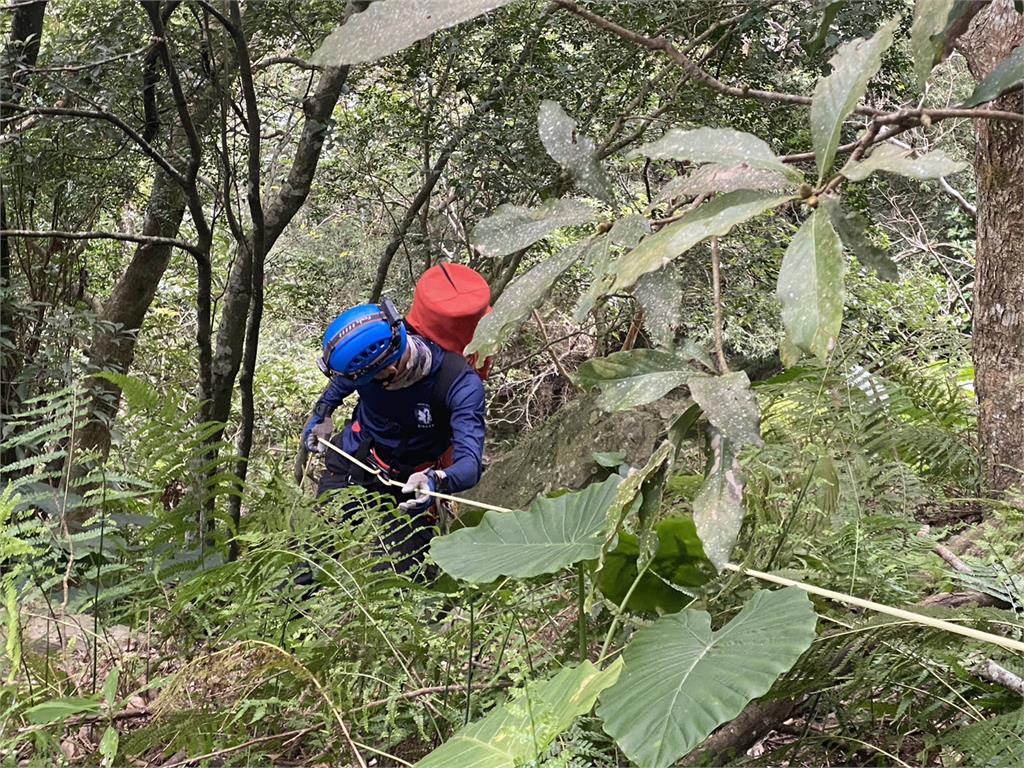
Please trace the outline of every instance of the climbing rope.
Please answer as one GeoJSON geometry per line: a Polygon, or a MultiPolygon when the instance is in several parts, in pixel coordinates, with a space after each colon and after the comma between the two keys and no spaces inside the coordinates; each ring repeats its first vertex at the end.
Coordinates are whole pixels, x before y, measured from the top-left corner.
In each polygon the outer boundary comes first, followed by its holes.
{"type": "MultiPolygon", "coordinates": [[[[1024,642],[960,625],[907,610],[894,607],[776,575],[743,567],[732,563],[724,563],[723,569],[756,579],[784,586],[790,586],[833,601],[891,616],[921,625],[932,627],[972,639],[997,645],[1010,650],[1024,653],[1024,642]]],[[[387,477],[380,468],[369,466],[326,440],[318,438],[320,443],[359,467],[377,477],[384,485],[400,488],[405,484],[387,477]]],[[[437,492],[425,491],[428,496],[496,512],[513,512],[517,510],[437,492]]]]}

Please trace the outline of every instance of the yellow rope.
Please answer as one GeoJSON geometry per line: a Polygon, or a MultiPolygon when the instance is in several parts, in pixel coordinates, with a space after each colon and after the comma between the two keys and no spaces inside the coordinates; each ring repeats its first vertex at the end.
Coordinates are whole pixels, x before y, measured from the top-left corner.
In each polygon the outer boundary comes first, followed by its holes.
{"type": "MultiPolygon", "coordinates": [[[[1016,652],[1024,652],[1024,643],[998,635],[955,624],[911,611],[894,607],[768,573],[746,568],[727,562],[722,568],[753,578],[785,586],[791,586],[834,601],[888,615],[918,624],[935,628],[983,642],[991,643],[1016,652]]],[[[387,486],[402,487],[403,483],[392,480],[384,475],[380,469],[363,463],[328,441],[318,437],[320,443],[376,477],[387,486]]],[[[453,501],[487,510],[499,512],[514,512],[508,508],[435,492],[426,492],[428,496],[453,501]]]]}

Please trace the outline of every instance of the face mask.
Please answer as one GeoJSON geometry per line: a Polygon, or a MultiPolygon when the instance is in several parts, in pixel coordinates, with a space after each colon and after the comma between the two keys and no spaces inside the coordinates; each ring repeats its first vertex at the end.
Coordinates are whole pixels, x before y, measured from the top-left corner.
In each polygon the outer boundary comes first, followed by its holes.
{"type": "Polygon", "coordinates": [[[388,390],[399,390],[407,387],[423,379],[429,374],[432,364],[432,354],[428,345],[419,336],[411,335],[408,338],[408,355],[403,369],[384,380],[380,380],[381,386],[388,390]]]}

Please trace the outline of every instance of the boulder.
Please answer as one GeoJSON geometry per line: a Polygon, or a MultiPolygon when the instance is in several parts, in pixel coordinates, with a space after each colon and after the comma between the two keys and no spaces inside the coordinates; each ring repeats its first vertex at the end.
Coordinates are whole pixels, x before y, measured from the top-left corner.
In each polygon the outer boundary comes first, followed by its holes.
{"type": "Polygon", "coordinates": [[[541,426],[522,435],[515,447],[503,454],[486,469],[479,484],[464,495],[468,498],[513,508],[524,508],[539,494],[562,488],[579,489],[608,475],[606,470],[594,462],[593,452],[621,452],[632,466],[643,466],[664,437],[670,420],[685,408],[689,400],[666,398],[650,405],[613,413],[606,413],[595,407],[595,395],[583,395],[564,406],[541,426]]]}

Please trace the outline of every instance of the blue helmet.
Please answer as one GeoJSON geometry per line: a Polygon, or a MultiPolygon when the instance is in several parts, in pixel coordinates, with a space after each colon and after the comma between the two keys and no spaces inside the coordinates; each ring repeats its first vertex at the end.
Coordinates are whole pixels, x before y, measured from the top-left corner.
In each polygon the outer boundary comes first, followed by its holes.
{"type": "Polygon", "coordinates": [[[323,353],[317,364],[326,376],[340,376],[360,386],[369,383],[377,373],[400,360],[407,347],[407,333],[401,317],[390,300],[385,297],[380,305],[366,304],[354,307],[343,313],[330,323],[323,338],[323,353]]]}

